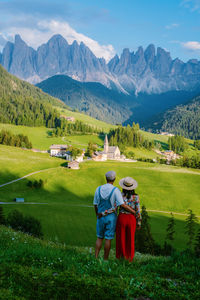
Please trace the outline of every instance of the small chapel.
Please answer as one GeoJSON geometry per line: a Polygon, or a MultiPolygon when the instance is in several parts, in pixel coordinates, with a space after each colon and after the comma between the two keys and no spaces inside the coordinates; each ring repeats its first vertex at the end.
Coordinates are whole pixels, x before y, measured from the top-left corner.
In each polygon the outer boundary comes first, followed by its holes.
{"type": "Polygon", "coordinates": [[[105,136],[104,145],[104,152],[103,150],[104,154],[108,155],[107,156],[107,159],[120,159],[120,151],[118,146],[109,146],[108,139],[107,135],[105,136]]]}
{"type": "Polygon", "coordinates": [[[108,138],[106,134],[104,141],[104,150],[100,152],[96,151],[93,156],[93,160],[98,161],[105,161],[110,159],[111,160],[118,160],[122,158],[120,154],[120,150],[118,146],[109,146],[108,139],[108,138]]]}

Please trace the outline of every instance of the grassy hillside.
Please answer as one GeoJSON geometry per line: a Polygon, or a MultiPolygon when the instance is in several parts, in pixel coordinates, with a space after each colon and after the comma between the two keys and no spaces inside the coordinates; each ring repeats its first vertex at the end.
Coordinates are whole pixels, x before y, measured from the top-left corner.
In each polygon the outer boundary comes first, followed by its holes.
{"type": "Polygon", "coordinates": [[[74,111],[69,110],[64,108],[56,107],[55,107],[60,114],[63,115],[73,117],[76,119],[74,120],[78,120],[82,121],[82,122],[95,127],[105,132],[109,132],[109,130],[115,128],[116,126],[112,124],[107,123],[96,119],[84,113],[82,113],[74,111]]]}
{"type": "Polygon", "coordinates": [[[45,127],[35,127],[21,126],[17,126],[9,124],[4,124],[0,123],[0,130],[5,129],[10,131],[15,134],[19,134],[21,133],[29,137],[29,139],[31,142],[34,148],[42,150],[48,150],[51,144],[70,144],[76,147],[81,148],[85,148],[86,150],[89,141],[91,141],[95,143],[100,146],[104,145],[103,144],[103,138],[101,138],[97,135],[79,135],[63,137],[51,137],[50,132],[52,130],[45,127]]]}
{"type": "MultiPolygon", "coordinates": [[[[92,246],[95,239],[95,217],[94,210],[92,205],[94,192],[97,186],[105,183],[104,175],[107,171],[112,169],[116,171],[117,175],[116,185],[121,177],[132,176],[138,181],[139,185],[137,191],[141,199],[141,204],[144,204],[150,210],[175,212],[185,214],[190,207],[197,215],[200,215],[199,202],[200,172],[196,170],[181,169],[164,165],[142,163],[98,162],[84,162],[81,166],[80,170],[70,170],[59,166],[65,161],[57,159],[50,158],[45,154],[35,154],[30,151],[25,151],[10,147],[0,146],[1,167],[0,178],[0,182],[3,183],[21,176],[37,169],[47,168],[46,163],[54,162],[48,165],[52,167],[57,166],[57,168],[48,170],[37,174],[7,186],[0,188],[0,201],[10,202],[16,197],[24,197],[26,202],[33,202],[39,204],[35,205],[26,205],[22,204],[12,205],[4,205],[6,214],[16,207],[26,214],[30,214],[37,217],[41,221],[44,232],[46,238],[61,241],[71,245],[75,245],[92,246]],[[27,186],[28,180],[36,180],[44,180],[44,188],[40,189],[33,189],[27,186]],[[43,156],[46,160],[45,165],[40,161],[43,156]],[[45,203],[47,204],[41,205],[38,203],[45,203]]],[[[157,241],[161,243],[164,241],[166,228],[169,215],[161,212],[151,212],[151,221],[153,234],[157,241]]],[[[184,233],[184,221],[187,216],[175,215],[176,221],[176,238],[174,244],[178,248],[183,249],[186,244],[186,237],[184,233]]]]}
{"type": "Polygon", "coordinates": [[[95,260],[93,250],[88,248],[74,248],[50,242],[45,242],[0,226],[0,248],[1,258],[0,271],[1,275],[0,298],[6,300],[10,299],[21,300],[30,299],[34,300],[53,299],[156,299],[198,299],[200,295],[198,287],[200,283],[198,278],[199,270],[199,260],[187,255],[175,255],[171,257],[154,257],[137,253],[132,264],[125,261],[119,261],[114,258],[114,254],[112,251],[109,262],[106,262],[101,259],[95,260]]]}

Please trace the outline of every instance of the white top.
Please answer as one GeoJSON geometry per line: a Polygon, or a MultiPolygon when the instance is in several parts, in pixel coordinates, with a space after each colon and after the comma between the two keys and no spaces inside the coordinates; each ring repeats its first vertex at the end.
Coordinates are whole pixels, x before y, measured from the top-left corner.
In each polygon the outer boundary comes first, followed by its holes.
{"type": "MultiPolygon", "coordinates": [[[[117,188],[116,188],[111,197],[110,201],[112,206],[112,209],[114,209],[122,204],[124,204],[124,201],[121,193],[119,189],[117,188]]],[[[107,184],[102,185],[101,188],[100,192],[101,196],[104,200],[106,200],[108,199],[111,192],[113,188],[115,188],[112,184],[107,183],[107,184]]],[[[98,187],[95,192],[93,204],[98,206],[99,202],[100,204],[99,193],[99,187],[98,187]]]]}

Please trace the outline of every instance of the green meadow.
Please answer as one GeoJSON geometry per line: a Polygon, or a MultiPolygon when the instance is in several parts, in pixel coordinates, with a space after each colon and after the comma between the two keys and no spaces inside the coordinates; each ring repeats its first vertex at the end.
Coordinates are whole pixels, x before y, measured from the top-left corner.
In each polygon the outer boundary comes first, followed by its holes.
{"type": "Polygon", "coordinates": [[[54,144],[63,144],[67,143],[80,148],[87,148],[88,142],[92,141],[94,143],[98,144],[99,146],[103,146],[103,138],[101,138],[97,135],[78,135],[62,137],[51,137],[50,133],[50,129],[49,129],[45,127],[37,127],[19,126],[8,124],[4,124],[0,123],[0,130],[4,129],[10,131],[15,134],[23,134],[27,136],[31,142],[34,148],[41,150],[48,150],[51,145],[54,144]]]}
{"type": "MultiPolygon", "coordinates": [[[[64,167],[65,160],[52,158],[48,154],[36,153],[7,146],[0,146],[0,182],[1,184],[31,172],[43,169],[49,169],[31,176],[22,180],[0,188],[0,201],[12,202],[15,197],[21,197],[25,198],[25,204],[8,204],[3,206],[6,214],[12,209],[17,208],[26,214],[32,215],[38,218],[41,222],[45,237],[51,240],[64,242],[69,245],[86,246],[93,246],[95,239],[95,226],[96,220],[92,203],[95,190],[97,186],[105,183],[104,174],[109,170],[115,170],[117,174],[116,185],[118,186],[119,179],[127,176],[131,176],[137,180],[139,184],[137,191],[140,196],[141,205],[145,205],[148,210],[174,212],[186,214],[188,209],[192,209],[195,214],[200,216],[199,194],[200,186],[200,171],[181,168],[163,165],[138,162],[134,163],[114,162],[115,161],[100,162],[86,161],[80,164],[80,170],[71,170],[64,167]],[[27,186],[28,180],[37,180],[42,179],[45,186],[41,189],[35,189],[27,186]]],[[[150,212],[153,236],[160,243],[164,242],[166,226],[170,215],[160,212],[150,212]]],[[[178,215],[174,215],[176,220],[176,238],[174,242],[175,247],[181,249],[185,247],[186,241],[186,237],[184,233],[184,221],[186,216],[178,215]]]]}

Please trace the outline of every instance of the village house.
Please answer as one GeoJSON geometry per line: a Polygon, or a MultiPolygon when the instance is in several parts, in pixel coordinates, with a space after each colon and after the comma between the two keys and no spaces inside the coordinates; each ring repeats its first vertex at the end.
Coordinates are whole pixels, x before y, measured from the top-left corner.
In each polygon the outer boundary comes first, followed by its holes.
{"type": "Polygon", "coordinates": [[[79,169],[79,162],[75,161],[72,161],[68,163],[68,168],[73,169],[79,169]]]}
{"type": "Polygon", "coordinates": [[[167,151],[161,152],[165,157],[167,160],[168,161],[170,162],[171,160],[175,160],[180,158],[180,155],[176,154],[174,151],[170,150],[165,150],[167,151]]]}
{"type": "Polygon", "coordinates": [[[65,157],[66,155],[67,150],[68,146],[69,145],[56,145],[54,144],[50,146],[50,155],[52,156],[61,157],[65,157]]]}
{"type": "Polygon", "coordinates": [[[168,137],[174,136],[174,134],[167,132],[160,132],[161,135],[170,136],[168,137]]]}
{"type": "Polygon", "coordinates": [[[75,118],[71,116],[69,116],[61,115],[60,118],[63,118],[68,121],[74,122],[75,120],[75,118]]]}

